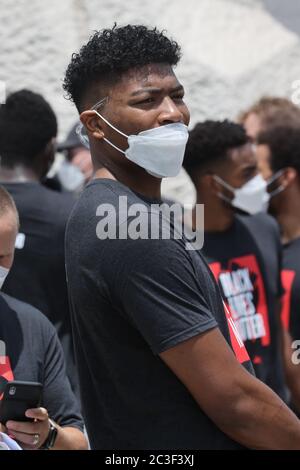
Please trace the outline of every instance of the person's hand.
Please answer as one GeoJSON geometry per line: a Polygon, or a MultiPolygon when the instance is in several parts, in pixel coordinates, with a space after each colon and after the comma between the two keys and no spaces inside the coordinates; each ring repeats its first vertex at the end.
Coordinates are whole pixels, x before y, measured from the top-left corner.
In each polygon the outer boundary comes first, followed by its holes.
{"type": "Polygon", "coordinates": [[[36,421],[32,422],[24,422],[8,421],[6,424],[7,431],[10,437],[11,437],[17,441],[23,449],[28,449],[32,450],[37,449],[42,446],[47,438],[49,433],[50,427],[49,419],[47,410],[43,408],[28,409],[25,414],[27,418],[32,418],[36,421]]]}

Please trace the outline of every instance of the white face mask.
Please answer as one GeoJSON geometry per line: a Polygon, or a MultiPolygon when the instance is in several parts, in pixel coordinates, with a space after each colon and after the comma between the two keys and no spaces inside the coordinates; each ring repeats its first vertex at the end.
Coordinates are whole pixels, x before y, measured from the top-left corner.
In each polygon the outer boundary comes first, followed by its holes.
{"type": "Polygon", "coordinates": [[[221,193],[218,193],[219,197],[220,197],[230,203],[232,206],[242,210],[250,214],[254,214],[260,212],[267,212],[270,196],[267,191],[267,183],[259,173],[240,188],[234,188],[219,177],[220,176],[214,175],[214,177],[217,181],[234,194],[234,198],[231,200],[225,196],[221,193]]]}
{"type": "MultiPolygon", "coordinates": [[[[100,114],[95,110],[96,114],[114,130],[123,136],[128,139],[128,148],[124,151],[119,148],[106,138],[103,139],[110,145],[123,154],[131,161],[144,169],[153,176],[160,178],[177,176],[181,168],[184,156],[186,144],[188,139],[188,127],[182,123],[173,123],[143,131],[136,135],[126,135],[115,127],[100,114]]],[[[82,136],[86,146],[86,137],[82,136]]]]}
{"type": "Polygon", "coordinates": [[[0,267],[0,291],[2,287],[6,278],[9,273],[9,269],[5,268],[1,266],[0,267]]]}
{"type": "Polygon", "coordinates": [[[85,179],[84,175],[78,167],[67,161],[64,161],[57,172],[57,176],[64,189],[68,191],[75,191],[73,192],[79,191],[83,188],[85,179]]]}

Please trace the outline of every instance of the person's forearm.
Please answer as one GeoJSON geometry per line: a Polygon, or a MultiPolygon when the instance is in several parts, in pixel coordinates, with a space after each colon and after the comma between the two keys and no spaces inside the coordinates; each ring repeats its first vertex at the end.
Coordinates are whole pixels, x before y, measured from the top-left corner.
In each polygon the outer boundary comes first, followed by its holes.
{"type": "Polygon", "coordinates": [[[294,414],[271,389],[255,378],[248,386],[241,391],[240,397],[231,408],[230,413],[230,419],[226,428],[220,423],[225,433],[238,442],[251,449],[290,450],[300,450],[300,422],[294,414]]]}
{"type": "Polygon", "coordinates": [[[56,425],[58,432],[54,447],[53,446],[52,450],[88,450],[88,445],[87,440],[84,435],[81,431],[73,427],[61,427],[56,425]]]}
{"type": "Polygon", "coordinates": [[[300,413],[300,371],[298,370],[297,369],[297,374],[293,372],[293,375],[290,375],[286,374],[286,382],[289,389],[291,395],[291,399],[290,399],[293,406],[298,413],[300,413]]]}
{"type": "Polygon", "coordinates": [[[292,345],[293,341],[290,335],[287,331],[283,331],[284,357],[284,368],[285,372],[286,382],[291,394],[291,399],[294,406],[300,413],[300,365],[293,360],[293,356],[295,352],[295,350],[292,345]]]}

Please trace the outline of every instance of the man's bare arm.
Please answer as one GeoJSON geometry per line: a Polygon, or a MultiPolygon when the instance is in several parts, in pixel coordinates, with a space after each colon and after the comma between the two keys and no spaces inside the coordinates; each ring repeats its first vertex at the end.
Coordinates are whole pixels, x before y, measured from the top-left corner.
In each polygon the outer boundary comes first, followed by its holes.
{"type": "Polygon", "coordinates": [[[249,448],[256,449],[300,449],[300,421],[274,392],[267,386],[247,372],[239,363],[217,327],[201,335],[196,336],[164,352],[160,356],[167,365],[184,384],[201,408],[223,432],[236,441],[249,448]]]}

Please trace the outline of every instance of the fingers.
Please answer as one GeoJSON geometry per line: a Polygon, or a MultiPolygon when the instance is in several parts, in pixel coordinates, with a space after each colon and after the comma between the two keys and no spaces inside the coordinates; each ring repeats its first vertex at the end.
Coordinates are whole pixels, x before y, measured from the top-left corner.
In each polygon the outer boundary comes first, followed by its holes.
{"type": "MultiPolygon", "coordinates": [[[[34,433],[35,425],[35,423],[25,421],[23,422],[9,421],[5,424],[9,431],[10,430],[15,430],[21,432],[30,433],[34,433]]],[[[44,408],[38,408],[34,409],[30,409],[25,412],[26,417],[31,418],[38,421],[46,421],[48,418],[48,413],[46,409],[44,408]]]]}
{"type": "Polygon", "coordinates": [[[6,425],[9,435],[16,440],[24,447],[24,445],[29,446],[32,448],[38,448],[45,440],[49,432],[49,422],[47,410],[43,408],[38,408],[36,409],[30,409],[26,411],[26,416],[34,419],[34,422],[24,422],[8,421],[6,425]]]}
{"type": "Polygon", "coordinates": [[[6,429],[5,425],[4,425],[0,423],[0,432],[7,433],[7,429],[6,429]]]}
{"type": "Polygon", "coordinates": [[[38,448],[40,444],[40,438],[39,434],[35,433],[36,434],[28,434],[20,432],[15,432],[15,431],[9,433],[10,437],[11,437],[20,443],[23,448],[38,448]]]}
{"type": "Polygon", "coordinates": [[[29,434],[33,434],[37,432],[37,430],[36,423],[26,422],[22,422],[8,421],[7,423],[7,427],[9,434],[18,432],[19,433],[29,434]]]}
{"type": "Polygon", "coordinates": [[[36,419],[42,421],[48,419],[48,413],[46,409],[41,407],[40,408],[32,409],[27,410],[25,414],[27,416],[25,417],[36,419]]]}

